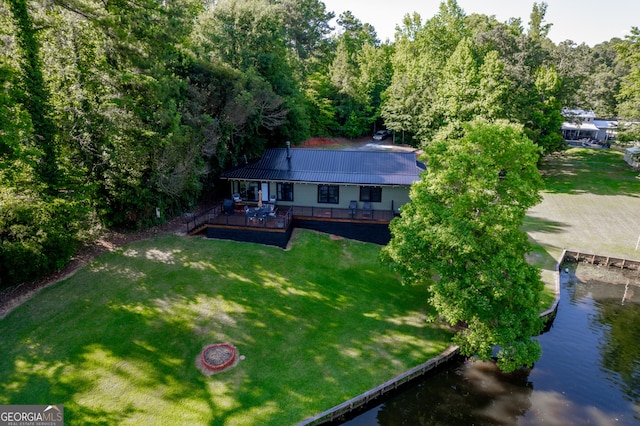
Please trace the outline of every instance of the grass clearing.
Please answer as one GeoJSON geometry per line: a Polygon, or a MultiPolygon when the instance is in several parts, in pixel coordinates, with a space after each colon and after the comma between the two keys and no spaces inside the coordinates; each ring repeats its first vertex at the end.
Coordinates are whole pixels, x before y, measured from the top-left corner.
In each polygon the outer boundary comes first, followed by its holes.
{"type": "Polygon", "coordinates": [[[379,246],[347,240],[335,240],[326,235],[303,231],[297,234],[291,250],[235,242],[165,236],[127,245],[112,253],[102,255],[68,279],[42,291],[0,321],[3,355],[0,361],[0,404],[64,404],[66,424],[293,424],[356,395],[440,353],[450,343],[450,331],[425,323],[426,289],[400,286],[398,278],[377,262],[379,246]],[[245,358],[231,369],[207,378],[195,367],[196,358],[205,345],[219,342],[231,342],[245,358]]]}
{"type": "Polygon", "coordinates": [[[552,291],[555,286],[553,268],[563,249],[575,250],[587,253],[634,259],[640,258],[640,251],[634,250],[640,233],[640,178],[624,161],[622,152],[615,150],[601,150],[577,148],[546,158],[541,167],[546,186],[541,203],[529,210],[523,227],[534,245],[534,251],[531,260],[543,270],[543,279],[548,289],[552,291]]]}
{"type": "MultiPolygon", "coordinates": [[[[0,404],[64,404],[66,424],[192,424],[235,425],[293,424],[354,396],[441,352],[450,342],[451,332],[425,323],[427,294],[423,287],[402,287],[396,277],[376,261],[380,247],[301,230],[297,232],[291,250],[237,242],[164,236],[131,244],[99,257],[71,277],[41,291],[0,321],[0,332],[3,355],[0,359],[0,404]],[[205,345],[219,342],[231,342],[245,358],[233,369],[206,378],[196,367],[196,358],[205,345]]],[[[547,186],[543,202],[529,211],[524,226],[535,246],[529,260],[543,269],[544,282],[553,291],[553,267],[563,248],[621,257],[640,258],[634,249],[640,230],[640,181],[616,151],[572,149],[560,156],[548,158],[542,166],[547,186]]],[[[552,291],[546,293],[540,310],[549,307],[552,291]]]]}

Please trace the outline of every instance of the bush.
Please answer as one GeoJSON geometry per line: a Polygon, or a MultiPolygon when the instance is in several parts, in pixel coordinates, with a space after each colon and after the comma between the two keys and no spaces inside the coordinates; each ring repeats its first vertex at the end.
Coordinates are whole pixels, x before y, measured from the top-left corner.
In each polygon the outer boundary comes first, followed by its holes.
{"type": "Polygon", "coordinates": [[[636,124],[626,126],[622,126],[619,130],[616,137],[619,141],[624,142],[629,142],[640,141],[640,125],[636,124]]]}
{"type": "Polygon", "coordinates": [[[0,192],[0,288],[6,288],[24,282],[40,278],[67,265],[77,247],[78,241],[74,224],[75,208],[73,203],[60,199],[46,200],[36,194],[17,194],[12,190],[6,189],[0,192]]]}

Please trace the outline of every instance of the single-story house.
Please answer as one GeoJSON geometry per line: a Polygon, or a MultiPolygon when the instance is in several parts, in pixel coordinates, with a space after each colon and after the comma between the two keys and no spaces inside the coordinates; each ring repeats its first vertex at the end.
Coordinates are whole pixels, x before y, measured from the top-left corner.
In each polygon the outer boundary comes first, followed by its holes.
{"type": "Polygon", "coordinates": [[[364,151],[360,150],[332,150],[297,148],[276,148],[266,150],[259,161],[223,173],[221,177],[231,182],[231,192],[240,195],[242,200],[257,202],[260,195],[263,202],[275,201],[280,206],[328,207],[349,209],[355,200],[359,208],[365,203],[370,203],[372,210],[398,211],[401,206],[409,201],[409,188],[426,168],[424,164],[420,163],[413,152],[364,151]]]}
{"type": "Polygon", "coordinates": [[[576,110],[571,110],[563,109],[562,114],[566,121],[562,123],[562,135],[565,140],[592,139],[597,139],[599,128],[593,123],[596,117],[594,111],[576,110]]]}
{"type": "Polygon", "coordinates": [[[600,142],[604,142],[614,139],[618,126],[618,122],[614,120],[598,119],[593,111],[579,110],[573,110],[563,109],[562,114],[566,120],[562,125],[562,133],[565,140],[570,141],[585,139],[596,140],[600,142]]]}
{"type": "Polygon", "coordinates": [[[412,183],[420,179],[420,175],[427,167],[418,160],[414,152],[347,150],[331,150],[300,148],[292,148],[268,148],[258,161],[246,164],[222,173],[221,178],[230,182],[231,199],[226,200],[227,206],[210,213],[206,221],[194,220],[192,226],[188,225],[190,231],[199,232],[206,228],[208,237],[260,242],[280,246],[286,245],[291,227],[309,228],[360,240],[385,244],[390,238],[389,223],[404,204],[410,201],[409,190],[412,183]],[[278,232],[289,233],[279,237],[278,232]]]}

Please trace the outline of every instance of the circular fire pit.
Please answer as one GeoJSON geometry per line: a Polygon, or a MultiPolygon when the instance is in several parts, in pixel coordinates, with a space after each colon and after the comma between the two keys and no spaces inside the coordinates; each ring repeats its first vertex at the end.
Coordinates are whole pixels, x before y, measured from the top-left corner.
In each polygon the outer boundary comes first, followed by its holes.
{"type": "Polygon", "coordinates": [[[232,366],[236,358],[236,349],[233,345],[226,343],[221,343],[219,344],[213,344],[205,347],[201,354],[202,363],[207,370],[218,372],[232,366]]]}

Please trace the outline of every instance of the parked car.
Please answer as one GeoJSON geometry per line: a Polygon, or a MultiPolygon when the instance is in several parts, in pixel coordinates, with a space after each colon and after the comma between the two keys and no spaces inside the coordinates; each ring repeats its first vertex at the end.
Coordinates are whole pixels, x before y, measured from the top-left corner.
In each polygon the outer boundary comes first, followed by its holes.
{"type": "Polygon", "coordinates": [[[385,139],[391,135],[391,131],[389,130],[380,130],[376,132],[373,137],[374,140],[380,141],[385,139]]]}

